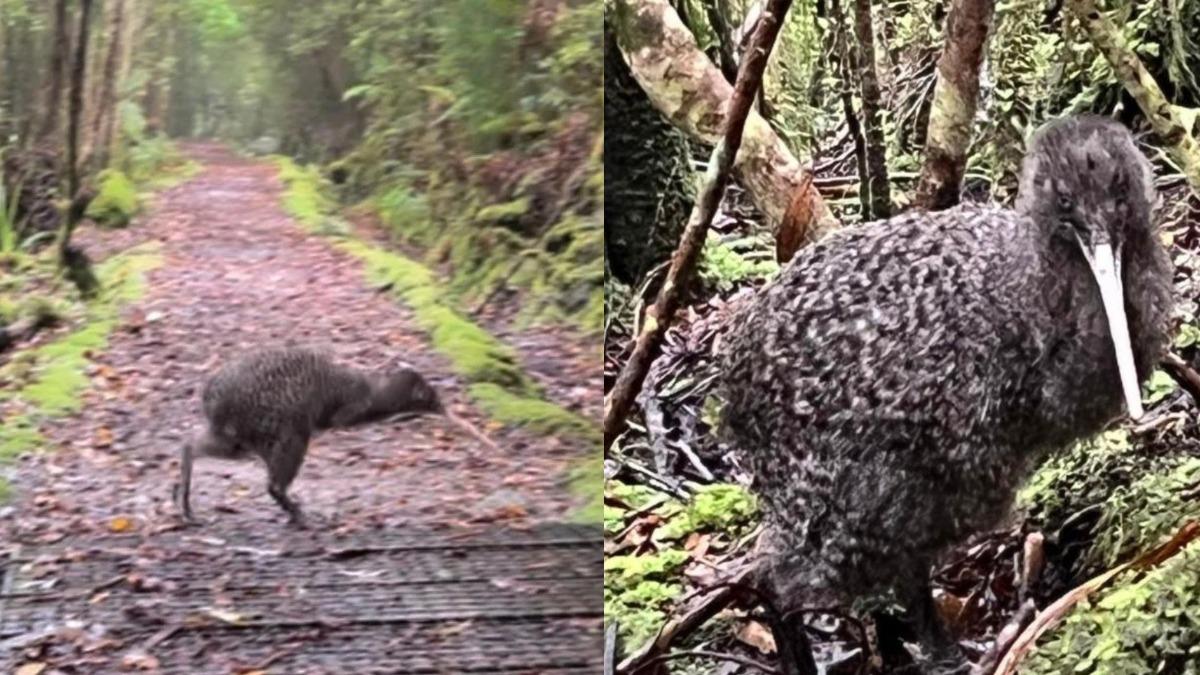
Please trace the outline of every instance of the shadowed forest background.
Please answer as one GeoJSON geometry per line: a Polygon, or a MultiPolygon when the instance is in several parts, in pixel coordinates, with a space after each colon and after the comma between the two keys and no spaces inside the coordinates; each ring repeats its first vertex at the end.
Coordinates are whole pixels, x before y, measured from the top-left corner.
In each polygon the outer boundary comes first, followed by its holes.
{"type": "MultiPolygon", "coordinates": [[[[0,671],[24,673],[178,669],[182,672],[526,672],[597,672],[602,657],[598,360],[603,318],[602,4],[579,0],[0,0],[0,633],[0,671]],[[359,425],[314,438],[292,490],[315,525],[301,535],[283,523],[259,462],[197,461],[191,496],[200,524],[184,523],[171,485],[191,469],[187,441],[206,427],[201,394],[219,369],[250,349],[293,344],[321,347],[369,390],[402,366],[418,372],[462,426],[444,426],[436,416],[359,425]]],[[[376,394],[359,394],[336,405],[375,404],[376,394]]]]}
{"type": "Polygon", "coordinates": [[[76,149],[80,185],[98,192],[87,213],[100,224],[122,224],[138,207],[137,189],[185,163],[169,139],[219,137],[262,154],[278,153],[313,167],[347,203],[367,200],[389,227],[454,271],[454,287],[478,303],[495,300],[498,288],[530,290],[528,316],[566,318],[584,330],[598,330],[601,320],[599,189],[602,179],[597,47],[600,7],[587,2],[437,2],[401,1],[308,3],[225,0],[46,2],[5,1],[0,8],[1,73],[0,114],[7,194],[2,244],[6,252],[36,249],[60,224],[61,200],[71,200],[66,162],[75,72],[82,66],[76,149]],[[79,19],[87,7],[87,46],[81,56],[79,19]]]}
{"type": "MultiPolygon", "coordinates": [[[[1196,122],[1200,106],[1200,7],[1191,2],[1119,0],[807,0],[790,3],[732,169],[732,180],[704,238],[694,269],[670,265],[701,185],[712,185],[713,146],[722,135],[725,107],[765,2],[734,0],[607,0],[605,18],[606,251],[605,445],[606,622],[617,639],[618,672],[724,673],[803,672],[779,657],[777,615],[737,583],[753,568],[761,522],[742,456],[717,439],[721,396],[715,356],[732,313],[802,247],[833,230],[917,209],[941,210],[964,201],[1012,206],[1027,139],[1044,121],[1086,111],[1112,117],[1134,131],[1141,150],[1154,163],[1160,204],[1153,217],[1174,264],[1176,299],[1172,352],[1142,393],[1150,414],[1047,460],[1020,492],[1011,526],[967,542],[933,569],[937,610],[972,660],[979,661],[1022,602],[1031,598],[1041,610],[1067,595],[1077,601],[1057,610],[1047,632],[1005,666],[1009,672],[1098,673],[1194,672],[1200,635],[1189,618],[1198,602],[1195,530],[1194,486],[1200,478],[1194,371],[1200,360],[1196,297],[1200,296],[1200,166],[1196,122]],[[627,375],[642,372],[631,356],[642,343],[655,346],[643,382],[627,375]],[[1161,545],[1173,554],[1157,567],[1131,563],[1161,545]],[[674,313],[649,316],[675,288],[681,289],[674,313]],[[1113,569],[1095,592],[1083,582],[1113,569]]],[[[883,648],[890,598],[877,598],[869,607],[815,608],[802,616],[818,664],[830,673],[902,672],[906,658],[883,648]]]]}

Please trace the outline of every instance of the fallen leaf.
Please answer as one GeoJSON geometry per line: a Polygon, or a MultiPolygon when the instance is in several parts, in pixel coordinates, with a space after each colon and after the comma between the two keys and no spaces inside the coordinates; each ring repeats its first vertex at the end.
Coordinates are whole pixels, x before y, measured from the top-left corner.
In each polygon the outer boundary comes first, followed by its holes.
{"type": "Polygon", "coordinates": [[[776,650],[776,644],[772,633],[766,626],[757,621],[748,621],[741,624],[735,631],[735,638],[747,645],[753,647],[763,654],[774,654],[776,650]]]}
{"type": "Polygon", "coordinates": [[[20,666],[14,673],[14,675],[38,675],[43,672],[47,664],[40,662],[31,662],[20,666]]]}
{"type": "Polygon", "coordinates": [[[470,619],[447,625],[436,627],[432,632],[435,638],[443,639],[460,634],[467,630],[473,623],[470,619]]]}
{"type": "Polygon", "coordinates": [[[204,612],[209,616],[229,624],[240,625],[244,623],[244,617],[238,613],[230,611],[213,608],[205,608],[204,612]]]}
{"type": "Polygon", "coordinates": [[[114,437],[112,430],[103,426],[97,429],[96,436],[93,445],[98,448],[102,448],[111,447],[114,437]]]}
{"type": "Polygon", "coordinates": [[[135,650],[126,654],[122,659],[122,667],[126,669],[147,670],[155,670],[160,667],[160,663],[158,659],[152,655],[140,650],[135,650]]]}
{"type": "Polygon", "coordinates": [[[117,516],[110,520],[109,525],[110,531],[117,533],[129,531],[132,528],[133,524],[130,518],[123,516],[117,516]]]}

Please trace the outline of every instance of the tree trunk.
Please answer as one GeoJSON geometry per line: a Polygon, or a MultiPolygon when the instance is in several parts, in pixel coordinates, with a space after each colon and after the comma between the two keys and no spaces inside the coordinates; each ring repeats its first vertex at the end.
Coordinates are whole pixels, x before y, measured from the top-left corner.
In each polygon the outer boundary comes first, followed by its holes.
{"type": "Polygon", "coordinates": [[[103,70],[99,75],[99,88],[96,97],[88,146],[84,154],[84,165],[95,168],[102,168],[108,164],[109,146],[116,103],[116,92],[119,86],[119,65],[123,46],[122,42],[124,25],[125,0],[115,0],[108,33],[109,34],[103,70]]]}
{"type": "Polygon", "coordinates": [[[60,146],[55,138],[59,132],[59,125],[64,73],[67,59],[70,49],[70,40],[68,24],[67,0],[55,0],[53,29],[54,34],[46,88],[44,94],[44,107],[42,121],[37,133],[37,143],[42,144],[52,144],[56,147],[60,146]]]}
{"type": "Polygon", "coordinates": [[[686,137],[653,106],[623,61],[612,33],[610,16],[604,18],[604,216],[606,261],[614,277],[633,286],[640,286],[646,272],[669,257],[677,244],[687,221],[694,200],[690,149],[686,137]]]}
{"type": "Polygon", "coordinates": [[[938,62],[933,101],[926,136],[925,155],[915,198],[915,206],[929,210],[940,210],[958,204],[966,165],[972,126],[979,98],[979,76],[994,11],[994,0],[953,0],[947,20],[944,48],[938,62]]]}
{"type": "Polygon", "coordinates": [[[735,82],[738,70],[737,59],[735,55],[732,31],[729,25],[726,13],[727,3],[718,4],[717,0],[704,0],[704,7],[711,27],[716,35],[717,43],[718,66],[727,81],[731,84],[735,82]]]}
{"type": "Polygon", "coordinates": [[[835,47],[840,85],[840,97],[847,128],[854,145],[856,170],[859,178],[859,190],[861,219],[865,222],[872,219],[870,176],[868,168],[866,145],[861,126],[853,102],[854,77],[859,71],[855,51],[849,48],[845,37],[846,27],[844,14],[839,0],[830,0],[830,10],[834,24],[835,38],[835,47]]]}
{"type": "Polygon", "coordinates": [[[871,4],[871,0],[855,0],[855,32],[858,43],[858,63],[861,88],[863,123],[866,148],[872,219],[883,219],[891,216],[891,207],[884,133],[880,116],[881,95],[876,70],[871,4]]]}
{"type": "MultiPolygon", "coordinates": [[[[648,309],[641,329],[635,340],[633,352],[625,364],[605,401],[603,425],[604,447],[606,452],[624,427],[625,421],[650,365],[659,350],[662,338],[671,321],[703,246],[708,229],[722,198],[743,139],[747,120],[771,50],[791,0],[771,0],[745,55],[724,117],[722,137],[717,143],[687,225],[672,259],[666,279],[652,307],[648,309]]],[[[725,82],[719,73],[714,73],[717,80],[725,82]]]]}
{"type": "MultiPolygon", "coordinates": [[[[676,126],[692,137],[711,144],[717,141],[726,117],[724,111],[733,91],[720,72],[699,49],[692,34],[685,29],[678,16],[665,0],[616,0],[612,15],[617,41],[633,75],[655,106],[676,126]]],[[[814,240],[836,227],[837,223],[813,185],[811,168],[800,163],[762,117],[752,111],[747,118],[743,143],[734,165],[734,171],[756,206],[762,210],[779,239],[783,235],[796,245],[814,240]]],[[[785,260],[791,255],[786,248],[778,254],[785,260]]]]}
{"type": "Polygon", "coordinates": [[[1154,79],[1137,56],[1125,43],[1121,33],[1096,6],[1093,0],[1067,0],[1067,5],[1083,24],[1095,46],[1106,58],[1125,88],[1136,101],[1156,133],[1182,168],[1193,193],[1200,197],[1200,145],[1182,120],[1176,107],[1170,104],[1154,79]]]}
{"type": "MultiPolygon", "coordinates": [[[[71,73],[67,135],[67,195],[73,199],[78,195],[80,186],[78,160],[78,147],[80,120],[83,104],[90,16],[92,7],[92,0],[80,0],[79,31],[71,73]]],[[[67,216],[64,220],[57,242],[60,255],[60,262],[67,264],[70,239],[79,219],[82,215],[79,209],[68,209],[67,216]]]]}

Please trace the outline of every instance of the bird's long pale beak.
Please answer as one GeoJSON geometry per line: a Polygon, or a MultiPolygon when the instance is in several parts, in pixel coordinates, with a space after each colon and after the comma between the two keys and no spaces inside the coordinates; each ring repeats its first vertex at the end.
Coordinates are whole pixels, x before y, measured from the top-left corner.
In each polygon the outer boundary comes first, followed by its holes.
{"type": "Polygon", "coordinates": [[[1110,242],[1103,242],[1090,246],[1084,242],[1079,242],[1098,285],[1113,344],[1124,397],[1131,418],[1136,420],[1144,414],[1142,405],[1126,315],[1119,265],[1110,242]]]}

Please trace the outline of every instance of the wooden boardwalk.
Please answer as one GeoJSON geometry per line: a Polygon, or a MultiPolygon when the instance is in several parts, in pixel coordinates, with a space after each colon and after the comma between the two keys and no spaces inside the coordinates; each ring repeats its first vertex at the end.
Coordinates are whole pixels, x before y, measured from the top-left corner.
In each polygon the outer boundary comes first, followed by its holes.
{"type": "Polygon", "coordinates": [[[206,535],[202,528],[151,535],[111,535],[69,547],[18,548],[4,561],[0,603],[0,661],[8,672],[24,663],[42,663],[71,672],[106,673],[141,669],[175,673],[599,673],[602,661],[602,551],[598,527],[546,525],[523,530],[495,527],[471,531],[406,529],[340,538],[332,534],[280,531],[263,542],[261,533],[206,535]]]}

